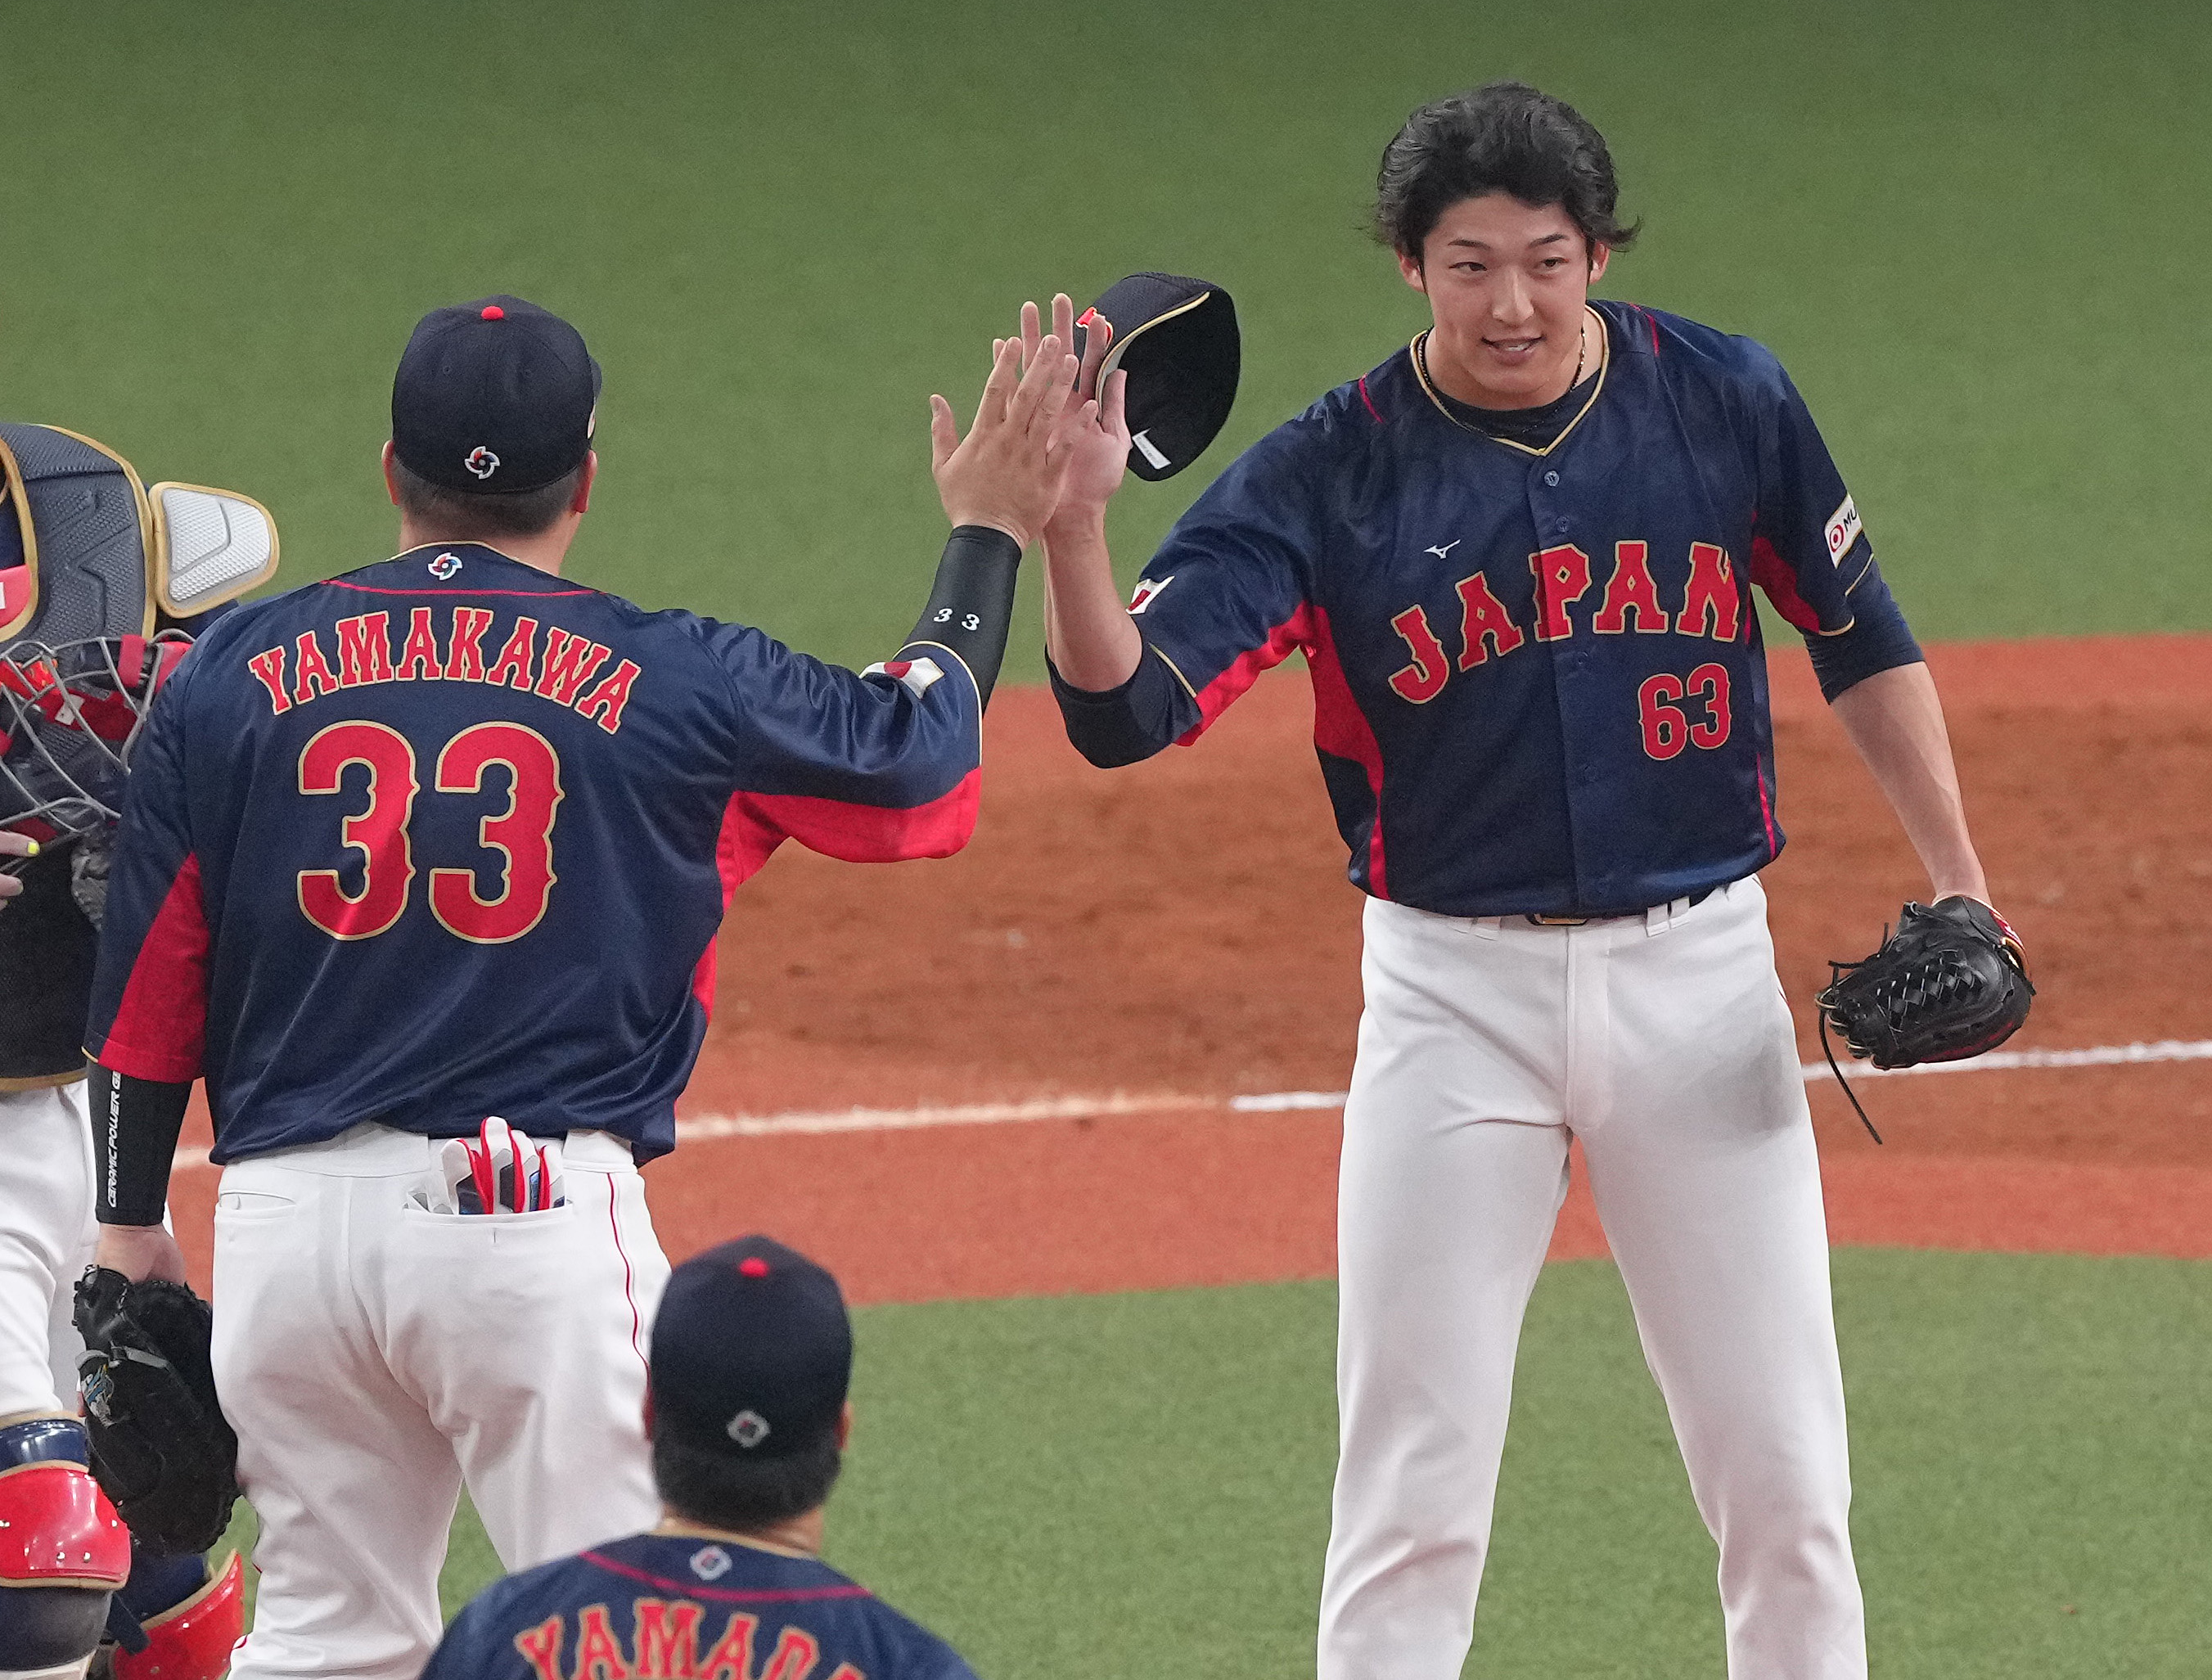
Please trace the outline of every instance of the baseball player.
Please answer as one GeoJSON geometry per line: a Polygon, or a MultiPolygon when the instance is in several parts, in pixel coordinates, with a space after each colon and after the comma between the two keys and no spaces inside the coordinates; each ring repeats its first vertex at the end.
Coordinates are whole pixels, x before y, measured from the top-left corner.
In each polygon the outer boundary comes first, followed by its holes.
{"type": "Polygon", "coordinates": [[[240,1680],[314,1673],[411,1680],[438,1637],[437,1569],[463,1482],[503,1563],[520,1568],[650,1525],[658,1513],[644,1438],[645,1335],[665,1277],[636,1168],[666,1151],[714,994],[714,937],[729,895],[787,838],[855,862],[944,856],[964,845],[976,817],[981,716],[1001,660],[1019,555],[1055,501],[1067,444],[1054,432],[1076,361],[1002,348],[967,439],[933,398],[934,472],[953,531],[918,627],[892,661],[858,676],[790,651],[753,628],[639,608],[559,575],[592,490],[599,370],[574,326],[518,298],[435,310],[417,326],[398,368],[384,473],[401,519],[396,558],[235,610],[200,640],[159,696],[137,752],[113,870],[91,1023],[101,1263],[133,1279],[180,1271],[158,1216],[190,1083],[205,1077],[221,1178],[216,1219],[214,1374],[261,1530],[256,1623],[235,1659],[240,1680]]]}
{"type": "Polygon", "coordinates": [[[722,1243],[674,1270],[651,1332],[650,1434],[663,1514],[656,1527],[498,1582],[461,1612],[424,1671],[424,1680],[572,1680],[575,1675],[722,1676],[735,1680],[974,1680],[972,1669],[948,1646],[821,1561],[824,1509],[851,1428],[852,1330],[836,1279],[805,1257],[763,1236],[722,1243]]]}
{"type": "Polygon", "coordinates": [[[76,1674],[108,1631],[107,1670],[118,1680],[214,1680],[243,1622],[243,1571],[234,1556],[212,1576],[199,1553],[134,1544],[89,1473],[93,1446],[77,1412],[80,1338],[71,1321],[72,1287],[94,1248],[92,1143],[85,1109],[83,1040],[96,947],[101,871],[143,702],[187,636],[273,567],[275,537],[265,511],[242,496],[166,482],[144,488],[129,464],[103,445],[58,428],[0,422],[0,1677],[76,1674]]]}
{"type": "Polygon", "coordinates": [[[1301,650],[1312,672],[1316,752],[1364,906],[1364,1013],[1345,1119],[1340,1195],[1340,1460],[1319,1619],[1323,1680],[1457,1677],[1470,1641],[1521,1324],[1580,1138],[1596,1201],[1719,1561],[1729,1672],[1742,1680],[1840,1680],[1865,1674],[1862,1609],[1847,1527],[1850,1486],[1817,1158],[1757,874],[1783,846],[1754,584],[1807,640],[1832,708],[1894,808],[1941,897],[1986,898],[1934,688],[1841,478],[1790,378],[1763,347],[1666,312],[1588,296],[1635,230],[1618,219],[1613,167],[1599,132],[1556,98],[1502,82],[1417,110],[1382,155],[1376,221],[1433,324],[1249,449],[1200,498],[1153,557],[1126,610],[1112,585],[1102,518],[1129,447],[1113,380],[1047,531],[1048,648],[1070,739],[1102,767],[1194,740],[1264,669],[1301,650]]]}

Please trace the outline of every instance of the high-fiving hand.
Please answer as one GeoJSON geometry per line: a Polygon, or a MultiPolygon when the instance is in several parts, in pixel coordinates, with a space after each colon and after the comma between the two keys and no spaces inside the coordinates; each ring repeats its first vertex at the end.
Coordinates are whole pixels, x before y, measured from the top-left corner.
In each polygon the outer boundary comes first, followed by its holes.
{"type": "MultiPolygon", "coordinates": [[[[1062,411],[1057,431],[1071,450],[1056,516],[1097,518],[1124,481],[1131,442],[1125,411],[1126,372],[1117,369],[1099,389],[1098,371],[1110,347],[1108,333],[1087,331],[1082,364],[1073,392],[1076,399],[1062,411]]],[[[1073,343],[1074,310],[1070,296],[1061,293],[1052,299],[1052,338],[1041,337],[1042,318],[1036,304],[1024,304],[1020,316],[1020,338],[1025,361],[1034,362],[1048,343],[1073,343]]]]}
{"type": "MultiPolygon", "coordinates": [[[[964,440],[959,437],[951,406],[941,394],[931,397],[933,473],[945,512],[954,525],[979,525],[1002,530],[1026,548],[1038,538],[1060,499],[1063,482],[1076,443],[1061,425],[1079,366],[1067,349],[1069,337],[1044,337],[1025,359],[1020,341],[995,342],[993,367],[971,428],[964,440]]],[[[1083,403],[1073,412],[1096,405],[1083,403]]]]}

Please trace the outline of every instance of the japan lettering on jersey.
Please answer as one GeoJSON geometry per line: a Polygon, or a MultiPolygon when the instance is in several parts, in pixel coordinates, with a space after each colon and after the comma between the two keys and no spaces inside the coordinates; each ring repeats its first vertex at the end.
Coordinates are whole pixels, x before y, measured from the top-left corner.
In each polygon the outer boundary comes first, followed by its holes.
{"type": "Polygon", "coordinates": [[[1409,350],[1338,390],[1249,450],[1193,506],[1147,567],[1132,608],[1150,652],[1173,671],[1173,702],[1156,724],[1163,739],[1192,740],[1265,669],[1303,650],[1316,694],[1316,743],[1356,882],[1371,894],[1446,914],[1594,913],[1656,905],[1753,873],[1780,851],[1763,652],[1752,585],[1808,636],[1838,636],[1853,625],[1852,592],[1877,573],[1856,512],[1802,399],[1773,356],[1757,343],[1633,305],[1598,301],[1608,347],[1585,404],[1549,448],[1529,448],[1471,430],[1429,386],[1409,350]]]}
{"type": "Polygon", "coordinates": [[[720,1538],[651,1534],[610,1543],[582,1555],[540,1566],[495,1585],[460,1612],[423,1671],[422,1680],[975,1680],[970,1667],[948,1645],[821,1562],[720,1538]]]}
{"type": "Polygon", "coordinates": [[[218,1162],[328,1137],[368,1119],[434,1136],[469,1132],[489,1113],[534,1134],[600,1128],[629,1138],[641,1160],[672,1147],[674,1105],[702,1040],[714,982],[713,940],[729,895],[787,837],[840,858],[872,862],[951,854],[973,831],[979,791],[981,702],[957,658],[920,646],[903,662],[863,676],[792,652],[757,630],[675,611],[651,613],[472,544],[428,549],[235,610],[196,644],[156,701],[134,761],[110,890],[87,1048],[115,1071],[169,1083],[206,1075],[218,1162]]]}

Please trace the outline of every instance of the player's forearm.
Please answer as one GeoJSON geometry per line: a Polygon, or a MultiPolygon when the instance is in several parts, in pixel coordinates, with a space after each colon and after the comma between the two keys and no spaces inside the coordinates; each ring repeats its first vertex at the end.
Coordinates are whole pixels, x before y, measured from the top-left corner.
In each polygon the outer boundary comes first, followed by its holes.
{"type": "Polygon", "coordinates": [[[1047,649],[1064,682],[1079,689],[1099,693],[1120,688],[1136,671],[1143,653],[1143,640],[1123,602],[1114,578],[1102,510],[1054,519],[1045,530],[1047,649]]]}
{"type": "Polygon", "coordinates": [[[946,543],[930,597],[905,645],[944,647],[957,653],[974,676],[981,700],[987,706],[1002,664],[1009,632],[1022,545],[1016,538],[995,527],[966,524],[955,528],[946,543]]]}
{"type": "Polygon", "coordinates": [[[158,1226],[162,1219],[174,1153],[192,1083],[171,1083],[138,1079],[95,1065],[91,1073],[89,1105],[96,1165],[95,1204],[97,1217],[102,1225],[132,1227],[158,1226]]]}
{"type": "Polygon", "coordinates": [[[1831,707],[1893,808],[1929,876],[1935,899],[1960,894],[1988,902],[1987,882],[1968,833],[1951,748],[1933,677],[1924,664],[1911,664],[1878,672],[1834,696],[1831,707]]]}

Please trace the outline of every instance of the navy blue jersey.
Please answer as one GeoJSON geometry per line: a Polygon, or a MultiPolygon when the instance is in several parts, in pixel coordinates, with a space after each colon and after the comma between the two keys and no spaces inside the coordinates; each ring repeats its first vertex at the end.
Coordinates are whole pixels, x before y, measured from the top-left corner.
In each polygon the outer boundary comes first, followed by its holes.
{"type": "Polygon", "coordinates": [[[615,1542],[504,1580],[483,1592],[459,1615],[422,1673],[422,1680],[975,1680],[971,1668],[951,1647],[820,1561],[725,1539],[651,1533],[615,1542]]]}
{"type": "Polygon", "coordinates": [[[946,855],[966,842],[978,805],[981,706],[973,678],[951,652],[916,645],[905,659],[860,676],[790,651],[758,630],[678,611],[649,612],[472,544],[429,548],[233,611],[198,641],[158,696],[134,759],[111,884],[87,1047],[105,1067],[171,1083],[205,1074],[218,1162],[327,1138],[365,1120],[434,1136],[471,1133],[492,1113],[538,1136],[595,1127],[627,1137],[641,1160],[672,1147],[674,1106],[702,1043],[713,992],[713,940],[729,895],[786,837],[856,862],[946,855]]]}
{"type": "MultiPolygon", "coordinates": [[[[1146,567],[1130,608],[1148,649],[1121,707],[1134,709],[1134,745],[1094,753],[1103,762],[1193,739],[1267,668],[1303,650],[1315,685],[1316,747],[1356,882],[1370,894],[1449,915],[1601,913],[1644,907],[1752,874],[1780,852],[1765,664],[1753,585],[1810,639],[1844,636],[1863,604],[1895,618],[1852,500],[1801,398],[1776,359],[1758,343],[1633,305],[1600,301],[1606,356],[1551,446],[1534,448],[1477,430],[1431,388],[1410,350],[1333,392],[1247,451],[1192,506],[1146,567]]],[[[1079,745],[1091,700],[1060,686],[1079,745]]],[[[1885,659],[1918,657],[1899,620],[1885,659]]]]}

